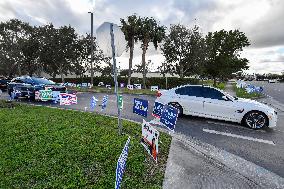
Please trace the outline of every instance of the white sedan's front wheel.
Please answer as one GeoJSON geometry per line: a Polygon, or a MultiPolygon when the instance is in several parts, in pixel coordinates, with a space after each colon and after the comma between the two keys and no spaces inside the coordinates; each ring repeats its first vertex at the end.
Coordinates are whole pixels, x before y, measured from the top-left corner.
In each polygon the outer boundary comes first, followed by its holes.
{"type": "Polygon", "coordinates": [[[263,128],[267,126],[268,126],[268,121],[267,116],[262,112],[256,111],[252,111],[248,113],[245,116],[243,122],[244,120],[245,125],[253,129],[258,129],[263,128]]]}

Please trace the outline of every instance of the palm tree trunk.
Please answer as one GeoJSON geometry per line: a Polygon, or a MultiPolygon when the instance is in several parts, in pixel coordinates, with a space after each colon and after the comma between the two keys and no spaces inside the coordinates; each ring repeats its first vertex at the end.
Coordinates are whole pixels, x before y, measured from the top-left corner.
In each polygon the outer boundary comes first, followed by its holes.
{"type": "Polygon", "coordinates": [[[132,46],[130,48],[130,52],[129,63],[128,78],[128,83],[126,84],[131,85],[131,81],[132,67],[133,56],[134,46],[134,38],[132,41],[132,46]]]}
{"type": "Polygon", "coordinates": [[[180,64],[180,75],[179,73],[180,77],[180,78],[184,78],[184,65],[182,64],[180,64]]]}
{"type": "Polygon", "coordinates": [[[143,46],[142,53],[142,62],[143,76],[143,88],[146,89],[146,59],[145,61],[146,50],[145,46],[143,46]]]}

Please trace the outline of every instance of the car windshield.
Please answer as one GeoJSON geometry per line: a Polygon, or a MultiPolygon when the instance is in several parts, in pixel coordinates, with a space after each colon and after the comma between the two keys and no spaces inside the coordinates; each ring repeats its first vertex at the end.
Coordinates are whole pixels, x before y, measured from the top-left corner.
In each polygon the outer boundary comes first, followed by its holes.
{"type": "Polygon", "coordinates": [[[32,78],[34,84],[42,84],[49,85],[53,85],[56,84],[52,81],[44,78],[32,78]]]}

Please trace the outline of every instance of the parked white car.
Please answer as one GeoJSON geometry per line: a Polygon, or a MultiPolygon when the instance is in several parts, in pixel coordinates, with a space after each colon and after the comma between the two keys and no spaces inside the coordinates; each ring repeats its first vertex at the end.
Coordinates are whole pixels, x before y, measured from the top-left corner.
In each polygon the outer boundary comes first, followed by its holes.
{"type": "Polygon", "coordinates": [[[167,104],[171,105],[175,107],[179,110],[179,114],[190,115],[229,121],[241,123],[246,125],[251,128],[255,129],[259,129],[265,127],[275,127],[277,120],[277,112],[272,108],[266,105],[253,100],[239,98],[233,97],[226,93],[221,90],[208,86],[196,85],[185,85],[173,89],[160,91],[157,93],[157,97],[156,101],[163,104],[167,104]]]}
{"type": "Polygon", "coordinates": [[[270,83],[277,83],[277,80],[275,79],[271,79],[267,81],[270,83]]]}

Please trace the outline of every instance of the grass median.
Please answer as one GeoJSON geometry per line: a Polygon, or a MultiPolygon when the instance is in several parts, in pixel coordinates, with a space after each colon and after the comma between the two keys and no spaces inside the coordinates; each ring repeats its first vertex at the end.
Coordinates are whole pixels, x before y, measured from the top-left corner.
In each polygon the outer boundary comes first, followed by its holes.
{"type": "Polygon", "coordinates": [[[90,113],[53,109],[45,107],[36,107],[24,105],[8,105],[7,107],[2,100],[0,110],[0,188],[113,188],[115,184],[115,173],[117,160],[129,135],[131,136],[131,140],[126,169],[124,174],[122,188],[162,188],[162,184],[171,140],[170,136],[164,133],[160,133],[159,159],[157,164],[151,159],[140,143],[141,131],[141,125],[126,121],[122,121],[125,135],[119,136],[117,129],[117,119],[107,117],[90,113]]]}

